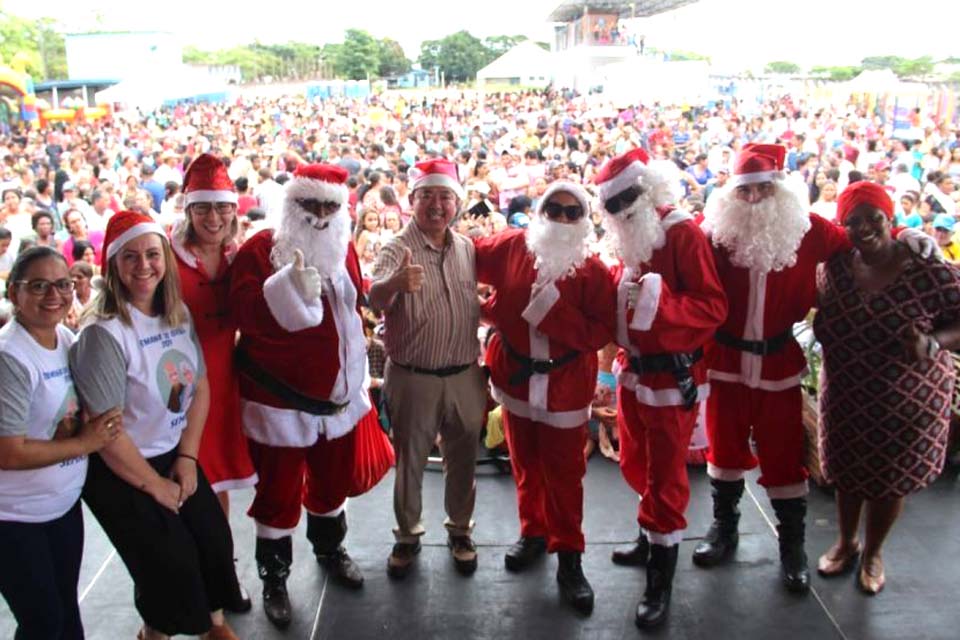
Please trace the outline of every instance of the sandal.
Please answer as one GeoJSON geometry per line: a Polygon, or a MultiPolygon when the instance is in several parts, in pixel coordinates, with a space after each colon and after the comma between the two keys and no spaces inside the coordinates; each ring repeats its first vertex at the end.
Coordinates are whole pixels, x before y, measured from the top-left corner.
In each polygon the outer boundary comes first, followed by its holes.
{"type": "Polygon", "coordinates": [[[876,595],[884,589],[885,583],[885,574],[883,562],[880,558],[875,557],[870,560],[864,559],[861,564],[858,576],[858,586],[862,592],[868,595],[876,595]]]}
{"type": "Polygon", "coordinates": [[[860,542],[855,542],[853,546],[845,553],[841,553],[841,549],[837,544],[832,547],[819,558],[817,570],[820,575],[824,577],[832,577],[842,575],[848,572],[854,567],[861,553],[862,548],[860,542]]]}

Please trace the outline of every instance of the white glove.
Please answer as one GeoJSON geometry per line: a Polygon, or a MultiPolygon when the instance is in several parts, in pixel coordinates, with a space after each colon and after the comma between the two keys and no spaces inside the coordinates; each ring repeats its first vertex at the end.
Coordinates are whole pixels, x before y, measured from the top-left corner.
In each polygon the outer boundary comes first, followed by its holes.
{"type": "Polygon", "coordinates": [[[305,267],[303,253],[298,248],[295,252],[294,259],[291,265],[291,277],[293,282],[300,294],[306,302],[310,302],[319,299],[321,295],[322,285],[322,279],[317,269],[313,267],[305,267]]]}
{"type": "Polygon", "coordinates": [[[926,259],[933,257],[942,261],[943,257],[939,247],[934,239],[925,233],[917,229],[907,228],[900,231],[896,239],[905,244],[910,250],[914,254],[926,259]]]}

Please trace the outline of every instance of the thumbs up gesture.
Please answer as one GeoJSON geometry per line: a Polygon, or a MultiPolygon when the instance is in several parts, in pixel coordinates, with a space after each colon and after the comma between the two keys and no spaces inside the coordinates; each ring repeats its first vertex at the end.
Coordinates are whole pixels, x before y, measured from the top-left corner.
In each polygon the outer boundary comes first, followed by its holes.
{"type": "Polygon", "coordinates": [[[393,285],[393,289],[398,292],[411,293],[418,291],[422,288],[425,275],[423,266],[413,263],[412,251],[408,248],[404,248],[404,254],[399,265],[391,278],[393,285]]]}
{"type": "Polygon", "coordinates": [[[901,341],[907,360],[912,362],[917,361],[921,361],[931,357],[931,338],[927,335],[919,331],[913,323],[909,322],[901,333],[901,341]]]}
{"type": "Polygon", "coordinates": [[[294,258],[291,264],[291,276],[294,283],[299,292],[305,301],[309,302],[318,299],[321,295],[322,279],[317,269],[313,267],[306,267],[303,254],[300,249],[295,250],[294,258]]]}

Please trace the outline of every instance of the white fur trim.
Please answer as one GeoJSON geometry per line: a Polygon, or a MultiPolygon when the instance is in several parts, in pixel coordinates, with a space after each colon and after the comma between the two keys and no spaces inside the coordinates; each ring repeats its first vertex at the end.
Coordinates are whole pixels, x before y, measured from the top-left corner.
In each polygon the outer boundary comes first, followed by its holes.
{"type": "Polygon", "coordinates": [[[226,480],[211,484],[211,489],[216,493],[247,488],[256,485],[258,481],[258,476],[255,472],[254,474],[245,478],[226,480]]]}
{"type": "MultiPolygon", "coordinates": [[[[653,407],[683,406],[684,401],[679,389],[672,387],[657,389],[639,383],[639,377],[636,373],[629,371],[622,371],[617,374],[617,382],[624,388],[633,392],[638,402],[645,405],[653,407]]],[[[710,393],[710,387],[709,383],[698,385],[697,402],[705,402],[710,393]]]]}
{"type": "Polygon", "coordinates": [[[312,198],[324,201],[337,202],[342,205],[348,201],[349,191],[346,185],[332,183],[310,178],[298,177],[290,180],[285,186],[285,194],[287,199],[305,199],[312,198]]]}
{"type": "Polygon", "coordinates": [[[689,220],[694,220],[694,217],[687,212],[680,209],[673,209],[669,214],[662,219],[661,224],[664,230],[668,230],[673,226],[679,223],[689,220]]]}
{"type": "Polygon", "coordinates": [[[294,332],[317,326],[323,321],[323,302],[321,297],[309,302],[304,301],[302,296],[293,280],[293,265],[287,265],[266,279],[263,286],[264,296],[270,311],[277,323],[287,331],[294,332]]]}
{"type": "Polygon", "coordinates": [[[630,342],[628,334],[628,326],[626,320],[626,314],[630,290],[636,284],[633,283],[634,271],[633,267],[625,267],[618,285],[617,296],[617,341],[620,346],[635,354],[635,350],[630,342]]]}
{"type": "Polygon", "coordinates": [[[771,170],[773,171],[767,171],[744,174],[734,174],[729,180],[729,184],[733,187],[741,185],[761,183],[764,182],[770,182],[774,180],[782,180],[786,177],[783,171],[771,170]]]}
{"type": "Polygon", "coordinates": [[[555,283],[551,282],[541,287],[529,301],[521,316],[525,320],[533,327],[538,326],[560,298],[560,293],[555,283]]]}
{"type": "Polygon", "coordinates": [[[535,213],[538,215],[543,215],[543,207],[551,196],[559,192],[568,193],[576,198],[583,210],[585,216],[589,216],[591,212],[589,195],[581,185],[567,181],[556,181],[550,184],[538,201],[535,213]]]}
{"type": "Polygon", "coordinates": [[[317,416],[292,409],[279,408],[248,400],[241,400],[243,426],[245,434],[251,439],[264,445],[286,447],[308,447],[314,445],[322,433],[329,439],[341,437],[353,430],[359,420],[367,414],[371,408],[367,387],[363,386],[351,397],[349,406],[340,414],[329,416],[317,416]]]}
{"type": "MultiPolygon", "coordinates": [[[[770,380],[760,379],[752,380],[740,374],[713,370],[708,370],[708,379],[726,382],[742,384],[750,388],[758,389],[768,391],[783,391],[800,385],[802,376],[807,372],[806,366],[800,374],[777,380],[770,380]]],[[[760,356],[754,356],[760,358],[760,356]]]]}
{"type": "Polygon", "coordinates": [[[511,413],[520,417],[559,428],[575,428],[584,424],[589,420],[591,409],[589,403],[585,408],[566,411],[549,411],[537,409],[531,406],[528,402],[511,397],[495,386],[491,384],[491,393],[494,399],[511,413]]]}
{"type": "Polygon", "coordinates": [[[343,503],[336,508],[330,511],[323,513],[316,513],[306,509],[307,513],[316,517],[333,518],[338,516],[342,513],[346,511],[346,505],[350,498],[346,498],[343,503]]]}
{"type": "Polygon", "coordinates": [[[196,190],[194,191],[187,191],[184,195],[184,206],[188,206],[195,203],[202,202],[224,202],[238,204],[238,195],[236,192],[224,190],[196,190]]]}
{"type": "MultiPolygon", "coordinates": [[[[549,373],[544,374],[534,373],[528,380],[528,400],[531,407],[535,410],[546,411],[548,406],[549,386],[549,373]]],[[[529,327],[530,357],[536,360],[548,360],[550,356],[549,339],[532,325],[529,327]]]]}
{"type": "Polygon", "coordinates": [[[607,200],[612,196],[625,190],[636,184],[638,178],[644,175],[649,170],[645,164],[639,161],[634,161],[610,179],[598,185],[599,189],[599,194],[602,200],[607,200]]]}
{"type": "Polygon", "coordinates": [[[114,257],[122,248],[128,242],[142,235],[154,233],[166,239],[166,235],[161,225],[155,222],[143,222],[134,225],[125,231],[109,243],[106,259],[108,260],[114,257]]]}
{"type": "Polygon", "coordinates": [[[452,190],[462,202],[465,197],[465,193],[461,184],[446,174],[434,173],[423,175],[421,178],[417,179],[411,191],[411,193],[417,189],[425,187],[446,187],[452,190]]]}
{"type": "Polygon", "coordinates": [[[171,238],[171,246],[175,254],[188,266],[195,270],[198,264],[197,256],[187,249],[183,243],[183,227],[187,222],[183,220],[177,224],[172,233],[171,238]]]}
{"type": "Polygon", "coordinates": [[[747,470],[739,469],[727,469],[716,466],[708,462],[707,467],[707,471],[708,477],[718,480],[730,482],[742,480],[745,477],[747,470]]]}
{"type": "Polygon", "coordinates": [[[684,529],[677,530],[666,533],[662,533],[654,532],[648,529],[644,529],[645,534],[651,544],[669,547],[680,544],[683,540],[684,529]]]}
{"type": "Polygon", "coordinates": [[[284,529],[272,527],[256,520],[256,534],[258,538],[263,538],[272,540],[276,540],[291,536],[296,530],[296,528],[284,529]]]}
{"type": "Polygon", "coordinates": [[[766,493],[770,499],[789,499],[798,498],[806,496],[809,492],[807,483],[804,481],[802,482],[784,486],[770,487],[766,487],[766,493]]]}
{"type": "Polygon", "coordinates": [[[631,330],[646,331],[650,329],[655,318],[661,296],[662,286],[662,276],[657,273],[646,273],[638,282],[641,288],[634,310],[634,314],[629,326],[631,330]]]}

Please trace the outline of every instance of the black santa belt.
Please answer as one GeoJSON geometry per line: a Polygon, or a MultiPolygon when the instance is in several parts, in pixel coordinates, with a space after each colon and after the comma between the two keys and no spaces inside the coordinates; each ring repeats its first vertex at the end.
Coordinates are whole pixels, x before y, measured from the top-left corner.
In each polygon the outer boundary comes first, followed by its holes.
{"type": "Polygon", "coordinates": [[[318,416],[340,415],[347,407],[350,401],[343,403],[336,403],[329,400],[319,399],[307,396],[271,374],[255,363],[243,349],[236,349],[234,356],[236,365],[240,373],[263,389],[281,400],[291,408],[318,416]]]}
{"type": "Polygon", "coordinates": [[[509,376],[508,382],[512,387],[527,381],[535,374],[546,374],[571,362],[579,356],[580,352],[574,350],[567,353],[558,358],[542,360],[529,357],[513,349],[501,334],[501,341],[509,356],[520,364],[520,368],[509,376]]]}
{"type": "Polygon", "coordinates": [[[692,366],[703,358],[703,348],[701,347],[690,353],[683,352],[654,354],[639,356],[633,356],[629,357],[630,370],[637,375],[671,372],[675,380],[683,402],[682,406],[686,410],[691,410],[698,400],[698,389],[691,370],[692,366]]]}
{"type": "Polygon", "coordinates": [[[789,340],[793,338],[792,329],[788,329],[783,332],[768,339],[758,340],[745,340],[723,331],[716,331],[715,338],[717,342],[725,346],[759,356],[764,356],[773,354],[782,350],[789,340]]]}

